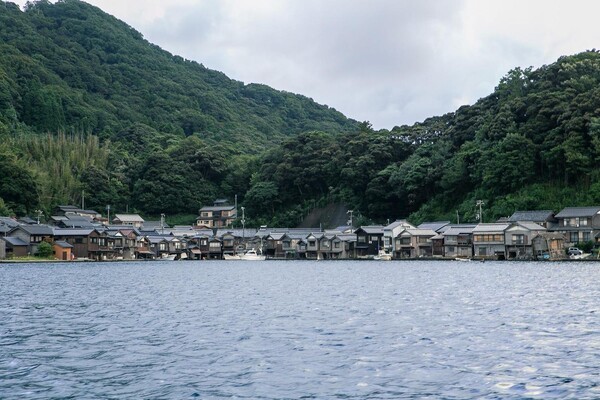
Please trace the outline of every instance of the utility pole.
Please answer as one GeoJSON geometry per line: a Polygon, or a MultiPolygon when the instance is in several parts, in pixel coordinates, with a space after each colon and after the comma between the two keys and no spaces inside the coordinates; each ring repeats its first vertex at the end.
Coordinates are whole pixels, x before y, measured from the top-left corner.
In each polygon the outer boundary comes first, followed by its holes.
{"type": "Polygon", "coordinates": [[[82,210],[85,210],[85,192],[86,191],[82,190],[82,210]]]}
{"type": "Polygon", "coordinates": [[[348,221],[348,222],[351,228],[352,226],[353,228],[353,210],[349,210],[348,209],[347,214],[349,214],[350,218],[348,221]]]}
{"type": "Polygon", "coordinates": [[[43,214],[44,213],[40,210],[38,209],[35,211],[37,215],[37,223],[39,226],[40,222],[40,219],[43,214]]]}
{"type": "Polygon", "coordinates": [[[161,234],[164,234],[164,226],[165,214],[163,213],[161,213],[161,218],[160,222],[161,230],[161,234]]]}
{"type": "Polygon", "coordinates": [[[245,247],[245,207],[242,206],[241,208],[242,212],[242,217],[240,221],[242,225],[243,231],[243,236],[242,241],[244,244],[245,247]]]}
{"type": "Polygon", "coordinates": [[[477,200],[476,205],[477,206],[479,207],[478,217],[479,223],[482,223],[483,221],[482,207],[485,203],[481,200],[477,200]]]}
{"type": "Polygon", "coordinates": [[[107,212],[107,225],[110,225],[110,205],[108,205],[106,206],[107,212]]]}
{"type": "Polygon", "coordinates": [[[456,210],[457,224],[460,224],[459,214],[458,210],[456,210]]]}

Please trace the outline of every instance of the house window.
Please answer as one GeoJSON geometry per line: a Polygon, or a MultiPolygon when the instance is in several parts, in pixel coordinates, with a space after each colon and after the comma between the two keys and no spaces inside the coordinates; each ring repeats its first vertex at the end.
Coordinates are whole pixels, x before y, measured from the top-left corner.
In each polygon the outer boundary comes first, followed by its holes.
{"type": "Polygon", "coordinates": [[[93,244],[97,244],[98,243],[98,239],[97,237],[93,237],[92,236],[91,241],[93,244]]]}
{"type": "Polygon", "coordinates": [[[524,245],[525,243],[525,235],[521,234],[513,234],[512,237],[512,243],[515,245],[524,245]]]}
{"type": "Polygon", "coordinates": [[[450,253],[454,253],[455,251],[455,247],[453,246],[448,246],[448,252],[450,253]]]}
{"type": "Polygon", "coordinates": [[[106,239],[104,238],[99,238],[99,245],[102,246],[106,246],[106,239]]]}
{"type": "Polygon", "coordinates": [[[588,218],[581,218],[580,221],[580,226],[588,226],[588,218]]]}
{"type": "Polygon", "coordinates": [[[202,246],[206,246],[208,243],[207,239],[202,239],[200,242],[200,243],[202,246]]]}
{"type": "Polygon", "coordinates": [[[582,235],[582,241],[585,242],[590,241],[591,239],[591,237],[590,232],[583,232],[582,235]]]}
{"type": "Polygon", "coordinates": [[[221,245],[219,242],[211,242],[210,244],[210,248],[213,249],[220,249],[221,245]]]}
{"type": "Polygon", "coordinates": [[[357,240],[359,244],[360,243],[366,243],[366,238],[367,240],[366,236],[358,236],[357,240]]]}
{"type": "Polygon", "coordinates": [[[326,240],[322,242],[322,247],[325,248],[329,248],[330,246],[330,244],[328,240],[326,240]]]}
{"type": "Polygon", "coordinates": [[[476,242],[502,242],[503,240],[503,235],[501,234],[477,234],[479,235],[474,235],[473,240],[476,242]]]}
{"type": "Polygon", "coordinates": [[[370,242],[373,243],[377,242],[378,241],[378,237],[376,236],[370,236],[370,242]]]}
{"type": "Polygon", "coordinates": [[[341,244],[341,242],[334,242],[334,248],[339,249],[341,244]]]}
{"type": "Polygon", "coordinates": [[[479,255],[482,256],[486,256],[487,254],[487,248],[485,247],[479,247],[479,255]]]}
{"type": "Polygon", "coordinates": [[[208,212],[202,212],[201,215],[203,217],[208,217],[210,216],[208,212]]]}
{"type": "Polygon", "coordinates": [[[314,240],[310,240],[308,243],[309,246],[311,247],[315,247],[316,245],[316,241],[314,240]]]}
{"type": "Polygon", "coordinates": [[[159,250],[163,251],[166,250],[166,243],[160,243],[159,246],[159,250]]]}
{"type": "Polygon", "coordinates": [[[570,242],[577,243],[579,242],[579,236],[578,232],[571,232],[570,235],[570,242]]]}
{"type": "Polygon", "coordinates": [[[457,236],[446,236],[444,240],[445,240],[446,243],[457,243],[458,239],[457,240],[457,236]]]}
{"type": "Polygon", "coordinates": [[[408,236],[407,238],[401,238],[400,241],[401,245],[409,245],[411,244],[411,240],[408,236]]]}

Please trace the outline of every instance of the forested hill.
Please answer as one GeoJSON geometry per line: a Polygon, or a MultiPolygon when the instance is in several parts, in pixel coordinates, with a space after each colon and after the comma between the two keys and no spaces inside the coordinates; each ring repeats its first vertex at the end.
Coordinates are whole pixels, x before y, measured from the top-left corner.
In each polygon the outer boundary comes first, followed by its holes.
{"type": "MultiPolygon", "coordinates": [[[[239,187],[221,187],[230,167],[247,168],[245,154],[256,154],[288,137],[307,131],[342,132],[356,129],[357,124],[332,108],[317,104],[307,97],[276,90],[261,84],[243,84],[198,63],[174,56],[145,40],[140,33],[96,7],[77,0],[60,0],[54,4],[42,0],[29,3],[23,12],[15,3],[0,2],[0,135],[13,138],[19,134],[66,134],[67,142],[74,146],[72,137],[93,135],[105,144],[110,140],[110,152],[102,162],[96,161],[95,170],[77,171],[67,179],[70,188],[55,188],[44,175],[49,168],[68,169],[68,160],[55,160],[60,166],[40,165],[41,171],[32,170],[33,163],[16,153],[16,163],[24,161],[33,180],[38,182],[31,199],[23,199],[16,195],[18,188],[5,188],[0,193],[16,212],[23,213],[37,207],[48,208],[57,203],[77,201],[81,189],[90,189],[90,206],[98,207],[106,201],[147,212],[155,212],[168,206],[168,201],[159,199],[154,207],[141,197],[152,185],[156,192],[172,192],[192,205],[175,204],[168,208],[177,212],[197,210],[199,204],[225,190],[225,195],[244,191],[244,179],[239,187]],[[200,197],[187,193],[177,195],[177,182],[169,187],[160,174],[179,176],[206,192],[200,197]],[[156,171],[154,176],[141,176],[140,164],[167,165],[166,171],[156,171]],[[195,174],[179,170],[188,162],[195,164],[195,174]],[[187,151],[189,159],[175,158],[176,148],[187,151]],[[96,199],[97,187],[105,187],[110,183],[103,198],[96,199]],[[141,187],[133,187],[138,180],[147,181],[141,187]],[[98,182],[89,184],[90,176],[98,177],[98,182]]],[[[25,144],[18,142],[3,150],[14,155],[19,147],[24,154],[25,144]]],[[[19,169],[12,165],[4,167],[10,170],[19,169]]]]}
{"type": "Polygon", "coordinates": [[[248,209],[263,212],[280,209],[291,218],[297,218],[303,211],[297,207],[298,199],[316,203],[341,202],[353,208],[356,214],[382,223],[389,219],[409,217],[413,222],[441,219],[455,221],[476,221],[476,200],[483,200],[483,221],[490,222],[519,210],[549,209],[557,212],[564,206],[600,205],[600,54],[594,50],[571,56],[561,57],[558,61],[535,70],[517,68],[507,73],[492,93],[470,106],[463,106],[455,112],[409,126],[396,127],[391,131],[374,131],[364,123],[360,133],[337,137],[324,133],[305,134],[291,139],[265,156],[246,198],[248,209]]]}
{"type": "Polygon", "coordinates": [[[0,5],[0,66],[2,70],[1,98],[3,123],[22,122],[37,131],[77,130],[110,137],[135,123],[142,123],[174,136],[197,133],[206,138],[240,143],[238,149],[254,150],[283,137],[309,130],[339,131],[351,129],[355,124],[333,109],[315,103],[309,98],[275,90],[263,85],[242,83],[194,62],[170,54],[144,40],[140,33],[96,7],[77,0],[62,0],[54,4],[44,1],[34,2],[23,12],[11,2],[0,5]]]}
{"type": "Polygon", "coordinates": [[[560,58],[554,63],[535,70],[517,68],[508,72],[490,95],[446,115],[430,118],[414,125],[374,131],[368,123],[359,124],[327,106],[321,106],[306,98],[255,84],[245,85],[201,65],[172,55],[145,41],[140,33],[97,8],[77,0],[64,0],[51,4],[47,1],[30,2],[23,12],[14,3],[0,2],[0,215],[30,213],[39,208],[47,214],[56,204],[78,204],[85,191],[86,206],[102,212],[109,203],[113,212],[136,211],[146,216],[188,214],[192,221],[198,208],[216,198],[236,196],[246,208],[248,226],[263,224],[289,226],[297,225],[311,209],[333,203],[342,204],[354,210],[355,224],[409,217],[412,222],[437,219],[475,221],[475,201],[483,200],[485,223],[527,208],[559,210],[565,206],[600,205],[600,54],[594,50],[560,58]]]}

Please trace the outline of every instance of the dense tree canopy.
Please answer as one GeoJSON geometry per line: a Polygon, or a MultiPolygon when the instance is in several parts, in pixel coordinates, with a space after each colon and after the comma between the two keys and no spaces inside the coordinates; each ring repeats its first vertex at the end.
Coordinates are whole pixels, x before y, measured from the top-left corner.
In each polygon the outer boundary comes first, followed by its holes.
{"type": "Polygon", "coordinates": [[[194,62],[174,56],[145,41],[141,34],[95,7],[77,0],[30,1],[23,12],[11,2],[0,2],[0,213],[27,214],[38,208],[48,211],[61,202],[78,204],[84,194],[87,206],[102,210],[109,203],[114,211],[134,211],[146,214],[173,213],[192,214],[217,197],[235,197],[246,207],[251,221],[294,225],[311,206],[338,201],[375,222],[410,216],[416,222],[427,219],[473,220],[475,200],[485,201],[487,221],[511,213],[516,209],[557,208],[600,203],[600,54],[594,50],[562,58],[538,69],[517,68],[508,72],[491,94],[454,112],[408,126],[376,131],[366,122],[360,124],[304,96],[278,91],[261,84],[244,84],[194,62]]]}

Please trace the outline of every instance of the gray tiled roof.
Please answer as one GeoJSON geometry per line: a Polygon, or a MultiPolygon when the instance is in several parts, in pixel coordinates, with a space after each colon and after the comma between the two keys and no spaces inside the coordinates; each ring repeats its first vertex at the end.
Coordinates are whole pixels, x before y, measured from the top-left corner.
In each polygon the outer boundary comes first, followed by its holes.
{"type": "Polygon", "coordinates": [[[17,229],[22,229],[26,232],[31,235],[53,235],[53,228],[49,226],[40,224],[40,225],[36,224],[34,225],[19,225],[21,226],[14,228],[17,229]]]}
{"type": "Polygon", "coordinates": [[[28,244],[21,239],[16,237],[12,237],[8,236],[10,237],[4,237],[0,238],[13,246],[27,246],[28,244]]]}
{"type": "Polygon", "coordinates": [[[438,221],[434,222],[425,222],[417,226],[417,228],[422,229],[430,229],[437,232],[441,229],[450,224],[450,221],[438,221]]]}
{"type": "Polygon", "coordinates": [[[558,213],[555,217],[558,218],[585,217],[590,217],[600,213],[600,206],[594,206],[592,207],[569,207],[565,208],[558,213]]]}
{"type": "Polygon", "coordinates": [[[358,229],[357,230],[357,231],[361,229],[366,233],[369,234],[383,234],[383,231],[384,227],[380,225],[375,225],[377,226],[363,226],[358,229]]]}
{"type": "Polygon", "coordinates": [[[522,221],[526,221],[543,222],[552,219],[553,213],[551,210],[538,210],[534,211],[518,211],[514,212],[512,216],[507,220],[510,222],[522,221]]]}
{"type": "Polygon", "coordinates": [[[482,233],[493,232],[503,232],[508,228],[509,224],[507,223],[480,223],[473,229],[473,233],[477,233],[484,232],[482,233]]]}
{"type": "Polygon", "coordinates": [[[53,231],[55,236],[87,236],[91,234],[94,230],[95,229],[64,229],[54,228],[53,231]]]}

